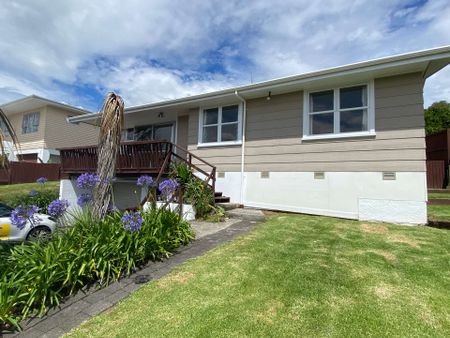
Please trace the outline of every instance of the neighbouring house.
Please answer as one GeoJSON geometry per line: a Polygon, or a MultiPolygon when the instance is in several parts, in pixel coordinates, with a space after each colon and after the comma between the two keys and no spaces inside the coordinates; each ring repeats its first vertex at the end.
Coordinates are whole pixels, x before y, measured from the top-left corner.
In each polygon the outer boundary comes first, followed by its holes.
{"type": "MultiPolygon", "coordinates": [[[[417,224],[427,223],[427,195],[423,92],[425,80],[450,63],[450,46],[382,58],[189,97],[126,108],[124,140],[119,157],[117,175],[114,185],[118,207],[136,206],[136,193],[135,177],[143,173],[156,175],[167,152],[172,152],[195,164],[200,176],[211,178],[214,188],[243,206],[355,219],[417,224]]],[[[65,149],[62,153],[62,169],[66,177],[61,183],[61,195],[74,201],[79,193],[73,180],[82,172],[95,170],[95,149],[65,149]]],[[[73,123],[97,124],[99,115],[77,115],[69,119],[73,123]]]]}
{"type": "MultiPolygon", "coordinates": [[[[5,142],[5,147],[9,153],[9,160],[15,160],[20,159],[24,161],[47,163],[59,163],[61,158],[57,148],[89,145],[97,142],[98,134],[98,127],[85,124],[81,125],[77,125],[67,122],[68,118],[83,115],[90,113],[89,111],[33,95],[0,105],[0,107],[9,119],[16,133],[20,145],[20,149],[15,149],[10,142],[5,142]]],[[[4,126],[0,125],[5,132],[4,126]]]]}

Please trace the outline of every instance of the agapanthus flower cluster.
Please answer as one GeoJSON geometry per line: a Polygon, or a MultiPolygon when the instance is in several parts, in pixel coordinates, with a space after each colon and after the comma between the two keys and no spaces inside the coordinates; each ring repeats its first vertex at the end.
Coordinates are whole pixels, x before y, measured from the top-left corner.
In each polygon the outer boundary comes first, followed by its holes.
{"type": "Polygon", "coordinates": [[[141,228],[144,221],[140,213],[141,212],[128,212],[124,214],[125,215],[121,218],[121,222],[124,224],[123,229],[128,230],[132,232],[139,231],[141,228]]]}
{"type": "Polygon", "coordinates": [[[39,183],[43,184],[47,182],[49,180],[45,177],[41,177],[37,179],[36,182],[39,183]]]}
{"type": "Polygon", "coordinates": [[[49,204],[47,210],[48,211],[48,215],[58,218],[62,216],[66,211],[69,205],[68,201],[64,199],[56,199],[49,204]]]}
{"type": "Polygon", "coordinates": [[[20,205],[14,209],[11,213],[11,223],[15,226],[20,230],[24,229],[25,226],[29,221],[32,227],[38,224],[42,220],[36,215],[40,209],[34,205],[24,206],[20,205]]]}
{"type": "Polygon", "coordinates": [[[77,179],[77,187],[81,189],[93,189],[100,181],[100,179],[98,175],[94,173],[82,173],[77,179]]]}
{"type": "Polygon", "coordinates": [[[166,179],[159,184],[158,188],[162,195],[166,198],[170,197],[177,189],[179,185],[177,181],[173,179],[166,179]]]}
{"type": "Polygon", "coordinates": [[[146,187],[148,187],[152,185],[153,183],[153,178],[151,176],[145,175],[141,175],[137,180],[137,186],[146,187]]]}
{"type": "Polygon", "coordinates": [[[29,193],[30,196],[34,196],[38,195],[38,191],[34,190],[31,190],[29,193]]]}
{"type": "Polygon", "coordinates": [[[80,207],[84,207],[84,206],[92,201],[92,194],[90,193],[82,193],[77,199],[77,203],[80,207]]]}

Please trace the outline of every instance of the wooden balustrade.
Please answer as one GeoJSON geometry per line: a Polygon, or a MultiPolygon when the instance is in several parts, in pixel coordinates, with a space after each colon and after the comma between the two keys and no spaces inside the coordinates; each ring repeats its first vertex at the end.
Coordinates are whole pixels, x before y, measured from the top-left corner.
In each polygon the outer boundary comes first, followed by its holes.
{"type": "MultiPolygon", "coordinates": [[[[116,174],[150,174],[159,173],[167,154],[172,152],[172,143],[163,141],[141,141],[137,142],[127,142],[121,144],[118,152],[116,166],[116,174]]],[[[64,148],[60,150],[62,173],[66,175],[74,174],[78,174],[86,172],[95,172],[97,165],[97,146],[88,146],[84,147],[64,148]]]]}
{"type": "MultiPolygon", "coordinates": [[[[202,176],[204,181],[214,189],[215,188],[216,170],[215,166],[205,161],[199,157],[173,143],[165,141],[138,141],[134,142],[126,142],[121,144],[118,152],[116,166],[116,175],[124,176],[128,175],[157,174],[159,179],[163,174],[168,172],[170,161],[175,159],[186,163],[190,169],[202,176]],[[192,163],[194,158],[197,164],[192,163]]],[[[97,146],[86,146],[82,147],[64,148],[60,149],[61,167],[61,173],[65,176],[75,175],[87,172],[95,172],[97,165],[97,146]]]]}

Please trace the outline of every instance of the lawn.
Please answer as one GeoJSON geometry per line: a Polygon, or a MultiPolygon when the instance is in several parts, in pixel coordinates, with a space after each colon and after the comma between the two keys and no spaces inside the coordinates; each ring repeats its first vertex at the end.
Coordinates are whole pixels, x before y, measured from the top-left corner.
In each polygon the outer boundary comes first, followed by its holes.
{"type": "Polygon", "coordinates": [[[450,205],[428,205],[428,219],[431,220],[450,221],[450,205]]]}
{"type": "Polygon", "coordinates": [[[74,337],[182,337],[190,336],[239,337],[244,336],[259,337],[338,336],[342,337],[359,336],[421,336],[450,337],[450,232],[433,228],[367,223],[323,217],[279,214],[271,217],[252,232],[183,265],[165,277],[148,284],[110,310],[88,321],[67,336],[74,337]]]}
{"type": "Polygon", "coordinates": [[[450,193],[429,193],[428,196],[429,199],[450,199],[450,193]]]}
{"type": "Polygon", "coordinates": [[[28,193],[32,190],[39,190],[43,188],[49,189],[53,189],[57,191],[59,190],[59,181],[49,181],[44,184],[40,183],[26,183],[22,184],[4,185],[0,185],[0,201],[8,204],[11,199],[18,195],[28,193]]]}

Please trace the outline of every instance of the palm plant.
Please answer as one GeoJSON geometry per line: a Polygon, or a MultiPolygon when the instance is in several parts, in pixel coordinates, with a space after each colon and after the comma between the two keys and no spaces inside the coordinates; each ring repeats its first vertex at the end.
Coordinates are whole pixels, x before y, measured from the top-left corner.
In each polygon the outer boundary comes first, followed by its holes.
{"type": "Polygon", "coordinates": [[[115,172],[117,155],[120,145],[121,135],[124,119],[124,104],[122,98],[114,93],[110,92],[107,96],[103,105],[102,110],[99,135],[97,173],[100,179],[100,184],[98,184],[94,191],[94,200],[92,212],[93,216],[99,219],[103,218],[106,214],[112,202],[112,188],[110,182],[113,177],[115,172]]]}
{"type": "Polygon", "coordinates": [[[9,137],[12,142],[14,147],[19,154],[19,147],[20,147],[18,139],[14,129],[11,123],[5,113],[0,108],[0,124],[3,128],[0,128],[0,149],[1,153],[0,160],[0,166],[3,168],[7,167],[8,163],[8,158],[5,147],[5,142],[7,142],[9,137]]]}

